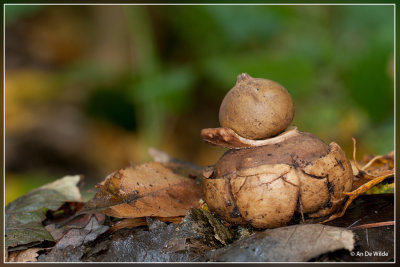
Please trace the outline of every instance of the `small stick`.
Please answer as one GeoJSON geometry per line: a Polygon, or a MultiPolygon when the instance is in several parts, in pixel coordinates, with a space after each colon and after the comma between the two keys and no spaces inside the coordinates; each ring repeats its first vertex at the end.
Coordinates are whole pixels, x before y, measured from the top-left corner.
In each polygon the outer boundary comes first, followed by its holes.
{"type": "Polygon", "coordinates": [[[332,215],[327,219],[319,223],[325,223],[341,217],[345,214],[345,212],[354,199],[355,199],[361,194],[367,191],[374,186],[378,184],[384,180],[390,177],[394,176],[394,170],[389,170],[382,173],[384,175],[375,178],[372,180],[364,184],[358,188],[350,192],[343,193],[349,196],[341,212],[332,215]]]}
{"type": "Polygon", "coordinates": [[[387,222],[382,222],[367,224],[360,225],[352,227],[349,228],[352,230],[362,229],[373,228],[385,226],[390,226],[395,224],[395,221],[385,221],[387,222]]]}
{"type": "Polygon", "coordinates": [[[357,220],[349,226],[348,225],[347,229],[352,228],[352,226],[356,224],[360,221],[362,220],[360,219],[357,220]]]}
{"type": "Polygon", "coordinates": [[[353,142],[353,156],[354,164],[358,170],[362,170],[356,159],[356,140],[353,136],[352,138],[353,142]]]}
{"type": "Polygon", "coordinates": [[[351,191],[343,194],[347,194],[351,199],[353,195],[354,196],[356,197],[362,193],[366,192],[367,191],[374,186],[378,184],[384,180],[394,175],[394,171],[393,169],[381,173],[381,176],[377,177],[370,181],[364,184],[355,190],[351,191]]]}
{"type": "Polygon", "coordinates": [[[378,156],[376,156],[372,159],[365,165],[362,167],[362,171],[363,169],[364,171],[369,167],[376,161],[385,157],[380,155],[378,156]]]}

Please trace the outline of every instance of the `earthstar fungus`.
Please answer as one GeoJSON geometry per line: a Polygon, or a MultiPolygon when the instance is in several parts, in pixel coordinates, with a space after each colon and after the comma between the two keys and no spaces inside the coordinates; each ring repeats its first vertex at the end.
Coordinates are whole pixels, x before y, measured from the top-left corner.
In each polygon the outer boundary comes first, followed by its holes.
{"type": "Polygon", "coordinates": [[[215,165],[208,167],[203,174],[204,198],[210,209],[225,220],[235,224],[250,224],[257,228],[272,228],[286,225],[293,217],[296,212],[311,217],[322,217],[338,211],[347,197],[345,193],[352,189],[353,173],[351,165],[344,152],[336,142],[327,143],[310,133],[298,131],[296,127],[287,128],[293,119],[294,109],[290,94],[280,85],[272,81],[263,79],[255,79],[246,74],[240,74],[234,88],[229,91],[221,104],[220,115],[221,128],[203,129],[201,133],[204,140],[213,144],[230,148],[218,161],[215,165]],[[274,101],[265,100],[267,95],[274,101]],[[259,127],[253,128],[255,121],[259,127]]]}

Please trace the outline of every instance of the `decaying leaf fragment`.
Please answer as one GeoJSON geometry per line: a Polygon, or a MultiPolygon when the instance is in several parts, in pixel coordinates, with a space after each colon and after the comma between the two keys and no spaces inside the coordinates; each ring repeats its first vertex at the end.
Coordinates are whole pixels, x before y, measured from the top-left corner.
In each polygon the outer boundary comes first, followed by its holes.
{"type": "Polygon", "coordinates": [[[187,250],[190,248],[195,251],[202,252],[212,249],[219,248],[232,242],[234,237],[233,232],[223,225],[220,220],[214,217],[211,213],[198,209],[193,208],[189,210],[182,223],[177,226],[175,235],[170,238],[163,250],[166,251],[175,252],[187,250]]]}
{"type": "MultiPolygon", "coordinates": [[[[135,218],[126,218],[113,223],[108,231],[109,233],[113,233],[119,230],[129,228],[134,228],[147,225],[147,222],[146,217],[139,217],[135,218]]],[[[175,224],[181,223],[183,219],[183,217],[179,216],[175,217],[158,217],[159,220],[163,222],[171,222],[175,224]]]]}
{"type": "Polygon", "coordinates": [[[202,255],[191,250],[176,252],[164,250],[167,241],[174,237],[177,232],[177,225],[164,223],[155,218],[146,217],[146,223],[148,226],[148,230],[143,229],[119,231],[106,240],[97,243],[91,252],[88,253],[87,256],[83,257],[83,261],[112,262],[185,262],[204,261],[202,255]]]}
{"type": "Polygon", "coordinates": [[[127,229],[120,229],[101,241],[97,241],[95,247],[82,258],[85,261],[140,262],[184,262],[205,261],[207,260],[204,256],[207,251],[223,247],[223,245],[232,242],[233,235],[233,231],[225,227],[222,222],[215,218],[209,213],[205,212],[200,209],[194,208],[189,210],[181,223],[177,224],[161,222],[159,219],[147,217],[144,223],[148,226],[147,228],[127,229]]]}
{"type": "Polygon", "coordinates": [[[357,140],[353,139],[354,145],[353,159],[351,162],[353,167],[353,171],[355,178],[353,182],[353,190],[354,190],[376,178],[390,174],[394,173],[394,151],[391,152],[385,155],[380,155],[376,156],[372,155],[364,155],[361,162],[357,162],[355,154],[356,152],[356,141],[357,140]]]}
{"type": "Polygon", "coordinates": [[[76,217],[65,225],[58,227],[57,224],[50,224],[45,227],[51,234],[55,241],[57,241],[56,246],[57,249],[62,249],[68,246],[77,247],[84,244],[97,238],[97,236],[105,232],[109,227],[104,225],[105,218],[105,214],[83,214],[76,217]]]}
{"type": "Polygon", "coordinates": [[[340,249],[353,250],[354,246],[354,236],[352,232],[343,228],[314,224],[307,224],[303,225],[296,225],[266,230],[261,232],[257,232],[247,238],[244,238],[232,244],[220,249],[210,252],[210,257],[211,261],[244,262],[304,262],[316,257],[327,252],[334,251],[340,249]]]}
{"type": "Polygon", "coordinates": [[[33,190],[12,202],[5,208],[5,242],[6,247],[13,247],[18,245],[22,245],[45,240],[53,241],[52,237],[43,226],[42,222],[45,218],[45,210],[56,210],[64,203],[68,201],[75,202],[81,201],[81,195],[77,185],[82,178],[78,175],[74,176],[67,176],[38,188],[33,190]]]}
{"type": "Polygon", "coordinates": [[[199,181],[193,178],[183,176],[174,172],[161,163],[156,162],[152,162],[132,167],[125,168],[111,174],[101,183],[97,186],[98,191],[93,200],[89,202],[85,209],[94,209],[110,216],[121,218],[133,218],[149,216],[158,217],[165,217],[184,216],[191,207],[196,207],[202,194],[201,185],[199,181]]]}
{"type": "Polygon", "coordinates": [[[14,251],[10,253],[7,259],[8,262],[36,262],[39,255],[37,252],[44,249],[40,248],[29,248],[29,249],[18,251],[14,251]]]}

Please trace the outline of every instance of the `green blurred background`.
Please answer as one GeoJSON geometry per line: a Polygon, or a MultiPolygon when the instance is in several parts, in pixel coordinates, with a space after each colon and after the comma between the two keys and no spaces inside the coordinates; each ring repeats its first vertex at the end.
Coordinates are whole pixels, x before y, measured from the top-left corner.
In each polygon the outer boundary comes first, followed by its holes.
{"type": "Polygon", "coordinates": [[[5,37],[5,127],[6,204],[33,188],[68,174],[83,174],[88,188],[101,181],[110,173],[125,166],[149,161],[148,148],[153,147],[163,150],[175,157],[202,165],[212,165],[223,154],[224,149],[205,144],[200,137],[201,128],[218,127],[218,109],[224,95],[235,83],[237,74],[247,72],[252,76],[275,80],[287,88],[294,100],[296,112],[293,123],[302,131],[312,132],[327,142],[336,141],[352,157],[352,136],[358,140],[358,158],[365,154],[386,154],[394,149],[394,6],[359,5],[289,6],[270,5],[256,6],[95,6],[49,6],[7,5],[5,9],[6,18],[5,37]]]}

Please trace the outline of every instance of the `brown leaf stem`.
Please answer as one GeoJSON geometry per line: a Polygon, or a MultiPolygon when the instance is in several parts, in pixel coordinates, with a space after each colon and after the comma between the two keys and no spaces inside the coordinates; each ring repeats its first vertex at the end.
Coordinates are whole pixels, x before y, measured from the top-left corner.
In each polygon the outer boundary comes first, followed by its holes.
{"type": "Polygon", "coordinates": [[[384,222],[380,222],[376,223],[366,224],[350,227],[351,230],[364,229],[380,227],[385,226],[390,226],[395,224],[395,221],[388,221],[384,222]]]}

